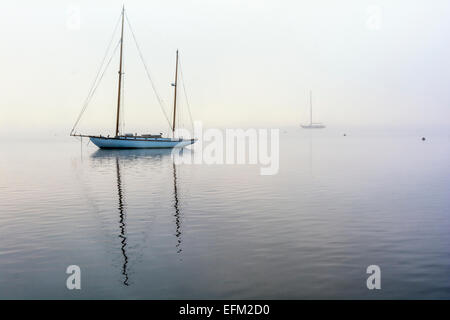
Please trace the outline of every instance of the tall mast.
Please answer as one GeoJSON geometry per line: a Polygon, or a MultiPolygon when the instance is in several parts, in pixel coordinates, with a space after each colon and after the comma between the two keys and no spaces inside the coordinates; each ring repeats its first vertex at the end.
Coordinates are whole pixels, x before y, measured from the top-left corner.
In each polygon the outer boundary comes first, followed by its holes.
{"type": "Polygon", "coordinates": [[[122,65],[123,45],[123,41],[124,21],[124,7],[123,5],[122,14],[122,26],[121,30],[120,47],[120,55],[119,72],[118,93],[117,107],[116,126],[115,136],[119,136],[119,131],[120,111],[121,91],[122,79],[122,65]]]}
{"type": "Polygon", "coordinates": [[[172,134],[174,138],[175,125],[176,117],[176,111],[177,93],[177,83],[178,65],[178,49],[176,52],[176,64],[175,81],[173,85],[174,87],[174,102],[173,115],[172,134]]]}
{"type": "Polygon", "coordinates": [[[310,122],[311,126],[313,122],[312,119],[312,92],[310,89],[310,122]]]}

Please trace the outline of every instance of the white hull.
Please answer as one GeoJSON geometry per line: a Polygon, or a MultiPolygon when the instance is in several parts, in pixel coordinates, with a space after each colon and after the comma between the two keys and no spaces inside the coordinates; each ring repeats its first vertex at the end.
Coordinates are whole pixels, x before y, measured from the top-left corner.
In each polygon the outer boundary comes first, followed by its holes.
{"type": "Polygon", "coordinates": [[[190,145],[196,142],[196,139],[191,139],[187,140],[181,139],[159,138],[128,137],[111,138],[105,137],[89,137],[92,142],[98,147],[102,149],[151,149],[174,148],[182,148],[186,146],[190,145]]]}

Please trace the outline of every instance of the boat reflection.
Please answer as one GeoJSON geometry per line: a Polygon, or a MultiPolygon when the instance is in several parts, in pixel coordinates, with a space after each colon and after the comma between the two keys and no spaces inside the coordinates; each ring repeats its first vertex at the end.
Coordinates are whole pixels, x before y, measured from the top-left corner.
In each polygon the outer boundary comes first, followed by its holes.
{"type": "Polygon", "coordinates": [[[123,284],[127,286],[129,285],[128,280],[129,279],[127,270],[128,260],[128,256],[126,252],[127,241],[126,230],[126,224],[125,220],[126,214],[126,210],[123,197],[122,185],[121,178],[119,160],[116,156],[116,165],[117,181],[118,199],[119,221],[120,234],[119,236],[121,239],[121,251],[123,256],[123,260],[122,273],[124,276],[123,284]]]}
{"type": "MultiPolygon", "coordinates": [[[[116,177],[118,201],[119,227],[119,236],[121,243],[122,266],[123,284],[129,287],[129,255],[127,252],[128,241],[127,232],[127,224],[126,220],[127,214],[127,204],[125,200],[125,195],[121,169],[124,163],[130,164],[148,161],[161,161],[167,157],[171,157],[171,150],[167,149],[153,149],[105,150],[99,149],[90,156],[94,163],[102,166],[115,164],[116,177]]],[[[181,212],[179,202],[177,179],[176,165],[172,159],[173,185],[173,203],[175,223],[176,251],[178,255],[182,253],[182,246],[181,212]]],[[[179,151],[182,153],[187,151],[179,151]]]]}
{"type": "MultiPolygon", "coordinates": [[[[171,156],[172,149],[109,149],[100,149],[91,154],[91,158],[97,163],[101,164],[105,162],[109,162],[112,160],[118,159],[121,161],[129,163],[135,162],[139,162],[147,160],[161,160],[165,157],[171,156]]],[[[180,150],[180,153],[184,153],[186,151],[180,150]]]]}
{"type": "Polygon", "coordinates": [[[173,173],[174,193],[174,200],[175,218],[176,230],[175,235],[177,239],[176,249],[177,247],[177,253],[181,253],[182,252],[181,243],[181,224],[180,213],[178,196],[177,185],[176,166],[174,162],[173,165],[173,173]]]}

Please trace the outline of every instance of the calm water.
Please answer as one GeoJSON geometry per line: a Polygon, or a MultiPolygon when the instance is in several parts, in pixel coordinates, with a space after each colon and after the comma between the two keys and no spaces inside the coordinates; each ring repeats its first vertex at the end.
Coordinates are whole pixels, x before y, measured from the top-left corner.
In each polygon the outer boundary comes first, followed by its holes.
{"type": "Polygon", "coordinates": [[[81,147],[77,140],[58,138],[43,142],[3,140],[0,161],[0,298],[157,298],[161,299],[214,298],[450,298],[450,161],[449,136],[445,134],[430,137],[424,142],[416,135],[339,134],[328,129],[320,132],[295,129],[281,130],[280,169],[278,176],[261,176],[256,165],[174,165],[169,151],[99,151],[92,145],[81,147]],[[366,289],[366,266],[378,264],[382,272],[382,290],[374,292],[366,289]],[[67,265],[80,265],[82,272],[82,290],[68,291],[65,286],[67,265]]]}

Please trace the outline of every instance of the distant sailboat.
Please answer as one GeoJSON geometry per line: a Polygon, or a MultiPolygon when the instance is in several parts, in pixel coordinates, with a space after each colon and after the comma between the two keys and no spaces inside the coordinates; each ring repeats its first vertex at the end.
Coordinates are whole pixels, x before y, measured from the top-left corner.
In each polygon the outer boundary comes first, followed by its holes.
{"type": "MultiPolygon", "coordinates": [[[[176,52],[176,56],[175,79],[173,84],[174,90],[173,117],[171,126],[172,134],[172,138],[168,138],[162,137],[162,134],[146,134],[140,135],[134,134],[121,134],[119,131],[121,107],[121,92],[123,84],[122,79],[123,42],[124,34],[125,9],[123,7],[121,15],[120,53],[118,88],[117,111],[115,127],[115,135],[114,137],[98,135],[84,135],[75,133],[75,129],[82,115],[86,108],[87,103],[83,108],[71,132],[70,136],[87,137],[97,146],[102,149],[116,149],[167,148],[181,148],[194,143],[198,140],[194,139],[189,139],[175,138],[176,120],[177,98],[178,72],[179,62],[178,49],[176,52]]],[[[90,97],[95,90],[95,87],[93,91],[91,88],[90,97]]]]}
{"type": "Polygon", "coordinates": [[[313,115],[312,108],[312,91],[310,91],[310,123],[306,125],[301,125],[302,128],[307,129],[319,129],[326,128],[324,127],[326,126],[321,123],[313,123],[313,118],[312,113],[313,115]]]}

